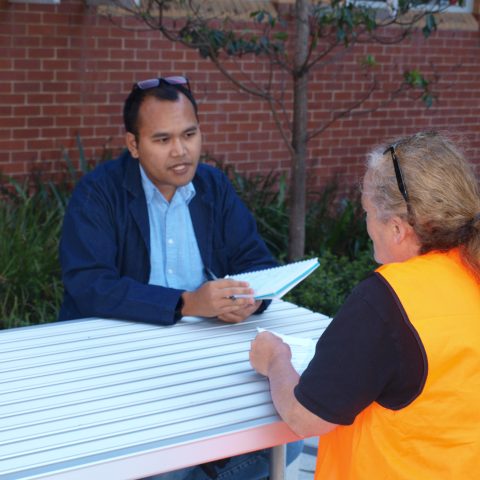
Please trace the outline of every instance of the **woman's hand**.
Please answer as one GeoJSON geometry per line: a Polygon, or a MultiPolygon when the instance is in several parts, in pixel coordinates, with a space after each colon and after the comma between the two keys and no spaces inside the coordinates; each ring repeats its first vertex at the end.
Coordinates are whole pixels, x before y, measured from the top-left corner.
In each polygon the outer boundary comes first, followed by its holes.
{"type": "Polygon", "coordinates": [[[263,375],[268,376],[272,365],[276,360],[291,361],[291,352],[290,347],[277,336],[269,332],[261,332],[256,337],[251,344],[250,357],[250,362],[253,368],[259,373],[263,375]]]}

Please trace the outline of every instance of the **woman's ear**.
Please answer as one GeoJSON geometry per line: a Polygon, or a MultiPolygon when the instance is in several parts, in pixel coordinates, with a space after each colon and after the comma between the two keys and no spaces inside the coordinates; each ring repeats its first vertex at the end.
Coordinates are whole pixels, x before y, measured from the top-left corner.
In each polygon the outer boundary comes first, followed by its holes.
{"type": "Polygon", "coordinates": [[[421,244],[413,227],[405,220],[398,217],[392,217],[393,241],[396,246],[396,250],[398,254],[399,261],[403,261],[413,257],[419,255],[421,250],[421,244]]]}
{"type": "Polygon", "coordinates": [[[125,142],[127,147],[130,153],[133,158],[137,158],[139,157],[135,135],[132,133],[128,132],[126,133],[125,142]]]}
{"type": "Polygon", "coordinates": [[[407,237],[409,233],[409,229],[412,227],[404,220],[397,216],[393,216],[391,220],[391,224],[393,239],[396,244],[402,243],[407,237]]]}

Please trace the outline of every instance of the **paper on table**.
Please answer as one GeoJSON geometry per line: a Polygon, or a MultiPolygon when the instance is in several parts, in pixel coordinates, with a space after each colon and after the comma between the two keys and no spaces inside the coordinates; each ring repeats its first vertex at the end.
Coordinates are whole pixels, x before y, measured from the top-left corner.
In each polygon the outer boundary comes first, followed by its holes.
{"type": "Polygon", "coordinates": [[[282,339],[282,341],[289,345],[292,355],[292,364],[295,370],[300,374],[304,371],[313,357],[315,352],[316,340],[283,334],[279,333],[259,327],[257,327],[258,333],[268,331],[282,339]]]}

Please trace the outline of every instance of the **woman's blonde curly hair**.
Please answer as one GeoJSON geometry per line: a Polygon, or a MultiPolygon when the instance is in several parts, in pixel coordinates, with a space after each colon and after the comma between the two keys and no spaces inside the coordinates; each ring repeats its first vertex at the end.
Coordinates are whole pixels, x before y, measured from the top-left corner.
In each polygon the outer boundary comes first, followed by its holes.
{"type": "Polygon", "coordinates": [[[424,132],[402,139],[392,144],[403,178],[407,193],[407,201],[400,191],[399,184],[394,170],[392,148],[378,148],[369,154],[367,166],[368,193],[377,210],[378,218],[385,221],[393,215],[397,215],[407,220],[413,228],[421,245],[420,253],[426,253],[433,250],[444,251],[459,247],[463,260],[480,281],[480,193],[478,181],[471,166],[454,143],[446,137],[435,132],[424,132]]]}

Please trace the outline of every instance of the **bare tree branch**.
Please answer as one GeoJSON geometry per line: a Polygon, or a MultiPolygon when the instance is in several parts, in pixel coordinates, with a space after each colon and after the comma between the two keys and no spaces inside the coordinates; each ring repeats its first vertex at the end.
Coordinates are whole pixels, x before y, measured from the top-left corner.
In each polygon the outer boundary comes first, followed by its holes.
{"type": "Polygon", "coordinates": [[[327,129],[334,123],[341,118],[351,115],[352,111],[358,108],[369,99],[376,89],[377,89],[378,85],[375,78],[368,90],[361,98],[357,100],[347,108],[341,111],[333,112],[331,119],[320,127],[316,129],[308,135],[307,140],[308,141],[322,133],[327,129]]]}

